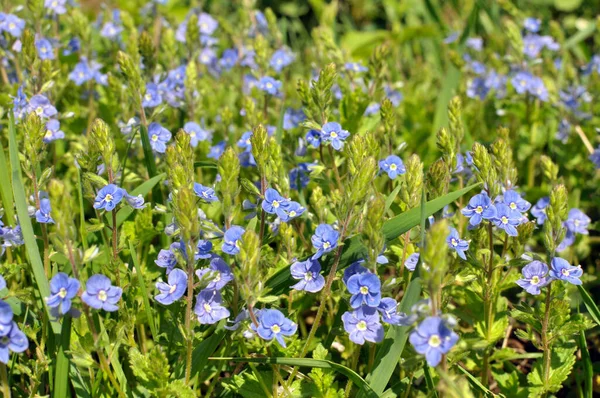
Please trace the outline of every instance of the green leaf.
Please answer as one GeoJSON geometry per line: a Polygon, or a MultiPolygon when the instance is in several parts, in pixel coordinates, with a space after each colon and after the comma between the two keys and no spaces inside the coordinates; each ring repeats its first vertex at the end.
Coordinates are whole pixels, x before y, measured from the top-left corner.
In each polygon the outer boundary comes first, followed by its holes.
{"type": "Polygon", "coordinates": [[[134,266],[138,277],[138,282],[140,286],[143,299],[144,307],[146,314],[147,319],[151,330],[152,336],[156,339],[158,338],[158,334],[156,329],[155,322],[152,309],[150,305],[147,291],[145,282],[134,245],[130,240],[129,247],[134,266]]]}
{"type": "Polygon", "coordinates": [[[362,377],[354,371],[344,366],[328,360],[321,360],[309,358],[297,358],[275,357],[213,357],[209,360],[223,360],[235,362],[257,363],[266,364],[275,364],[293,366],[314,368],[331,369],[336,371],[344,375],[356,385],[365,391],[365,396],[374,398],[379,397],[379,394],[375,393],[362,377]]]}
{"type": "Polygon", "coordinates": [[[581,352],[581,357],[584,373],[584,381],[585,387],[583,391],[584,398],[593,398],[593,367],[591,358],[587,347],[587,343],[585,333],[581,330],[578,341],[581,352]]]}
{"type": "Polygon", "coordinates": [[[70,342],[72,318],[67,315],[63,321],[60,342],[56,363],[54,381],[53,395],[57,397],[67,397],[69,394],[69,377],[70,362],[65,353],[70,350],[70,342]]]}
{"type": "Polygon", "coordinates": [[[554,0],[554,4],[557,9],[561,11],[567,11],[565,12],[573,11],[578,8],[581,4],[583,0],[554,0]]]}
{"type": "Polygon", "coordinates": [[[480,391],[483,395],[483,396],[490,397],[496,397],[497,395],[492,392],[487,388],[475,377],[468,371],[461,366],[459,364],[457,367],[459,371],[463,373],[467,378],[472,387],[476,388],[475,389],[480,391]]]}
{"type": "MultiPolygon", "coordinates": [[[[421,220],[421,207],[412,209],[385,222],[383,226],[383,233],[388,243],[419,224],[421,220]]],[[[289,265],[280,269],[266,281],[265,287],[271,295],[279,295],[288,292],[291,285],[295,283],[290,274],[289,265]]],[[[366,250],[360,241],[359,237],[355,236],[345,241],[340,262],[339,270],[343,269],[353,262],[366,257],[366,250]]],[[[447,205],[453,202],[468,192],[481,185],[478,183],[427,202],[423,208],[425,217],[432,215],[447,205]]],[[[321,264],[325,273],[329,270],[332,264],[332,256],[328,256],[321,264]]]]}
{"type": "Polygon", "coordinates": [[[548,393],[553,393],[558,391],[571,372],[576,360],[574,353],[578,347],[571,346],[569,347],[554,347],[552,350],[548,381],[544,382],[543,358],[536,361],[527,377],[529,384],[529,397],[531,398],[543,396],[548,393]]]}
{"type": "Polygon", "coordinates": [[[217,163],[209,161],[197,161],[195,162],[194,163],[194,168],[210,168],[217,169],[217,163]]]}
{"type": "Polygon", "coordinates": [[[192,376],[194,376],[204,369],[204,368],[208,362],[210,355],[216,350],[226,334],[226,329],[224,329],[225,321],[221,321],[218,325],[215,331],[207,338],[197,345],[192,354],[192,376]]]}
{"type": "MultiPolygon", "coordinates": [[[[144,160],[148,173],[148,174],[151,179],[157,175],[156,165],[153,152],[150,143],[146,127],[141,124],[139,129],[141,138],[144,155],[144,160]]],[[[158,203],[164,204],[164,200],[160,186],[155,186],[153,192],[153,200],[158,203]]]]}
{"type": "Polygon", "coordinates": [[[7,225],[14,226],[15,224],[13,197],[12,192],[10,175],[9,173],[11,169],[7,163],[5,153],[1,141],[0,142],[0,197],[2,200],[3,208],[6,215],[5,221],[7,225]]]}
{"type": "Polygon", "coordinates": [[[588,21],[588,23],[586,27],[575,34],[565,41],[564,45],[562,46],[565,51],[574,47],[585,40],[589,37],[593,35],[597,28],[596,24],[592,21],[588,21]]]}
{"type": "Polygon", "coordinates": [[[584,303],[590,315],[597,325],[600,325],[600,310],[597,306],[592,298],[586,290],[582,285],[578,285],[577,287],[584,303]]]}
{"type": "MultiPolygon", "coordinates": [[[[372,369],[366,379],[369,384],[375,393],[380,394],[384,391],[399,361],[408,336],[408,327],[392,326],[389,329],[383,342],[378,348],[377,355],[372,369]]],[[[400,304],[400,312],[408,313],[413,305],[418,301],[421,293],[421,282],[420,278],[415,278],[409,284],[405,294],[400,304]]],[[[365,397],[363,389],[358,393],[358,397],[365,397]]]]}

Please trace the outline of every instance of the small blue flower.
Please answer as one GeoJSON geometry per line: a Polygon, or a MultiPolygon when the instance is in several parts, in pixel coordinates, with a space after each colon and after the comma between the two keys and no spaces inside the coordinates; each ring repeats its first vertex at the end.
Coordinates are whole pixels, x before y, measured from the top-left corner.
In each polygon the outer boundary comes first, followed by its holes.
{"type": "Polygon", "coordinates": [[[558,257],[554,257],[551,262],[551,267],[549,272],[550,276],[554,279],[566,281],[572,284],[577,285],[583,284],[579,278],[583,275],[583,271],[580,266],[576,267],[569,264],[565,259],[558,257]]]}
{"type": "Polygon", "coordinates": [[[125,190],[122,189],[113,184],[109,184],[101,189],[98,193],[95,199],[93,206],[96,209],[103,209],[106,211],[113,211],[120,202],[126,194],[125,190]]]}
{"type": "Polygon", "coordinates": [[[207,48],[202,49],[198,57],[199,62],[202,64],[209,66],[214,67],[217,61],[217,56],[215,52],[212,48],[207,47],[207,48]]]}
{"type": "Polygon", "coordinates": [[[171,132],[164,128],[158,123],[154,122],[149,125],[148,130],[148,135],[152,149],[156,152],[161,153],[165,153],[166,149],[166,145],[171,138],[171,132]]]}
{"type": "Polygon", "coordinates": [[[68,313],[71,307],[71,300],[76,297],[80,287],[80,283],[77,279],[68,277],[67,274],[60,272],[55,275],[50,281],[50,288],[51,296],[44,298],[49,308],[59,308],[59,313],[64,315],[68,313]]]}
{"type": "Polygon", "coordinates": [[[404,266],[410,271],[414,271],[418,263],[420,255],[419,253],[412,253],[405,261],[404,266]]]}
{"type": "Polygon", "coordinates": [[[45,192],[40,192],[40,208],[36,210],[35,215],[37,222],[42,223],[54,223],[54,221],[50,215],[51,209],[51,204],[49,199],[45,196],[45,192]]]}
{"type": "Polygon", "coordinates": [[[69,75],[69,79],[74,82],[78,87],[93,79],[94,77],[94,71],[90,67],[86,60],[82,60],[77,64],[73,70],[69,75]]]}
{"type": "Polygon", "coordinates": [[[446,240],[449,248],[456,251],[457,255],[464,260],[466,260],[465,250],[466,252],[469,247],[469,242],[460,238],[458,231],[454,228],[450,228],[450,233],[446,240]]]}
{"type": "Polygon", "coordinates": [[[222,251],[228,254],[233,255],[238,254],[240,250],[238,241],[240,240],[245,231],[241,226],[233,225],[226,231],[224,235],[222,247],[222,251]]]}
{"type": "Polygon", "coordinates": [[[575,233],[568,229],[567,228],[566,234],[564,238],[561,242],[556,249],[557,252],[562,252],[575,243],[576,238],[575,233]]]}
{"type": "Polygon", "coordinates": [[[360,260],[353,263],[346,268],[343,275],[342,280],[345,285],[347,285],[350,278],[355,275],[360,274],[369,273],[370,271],[368,269],[361,265],[364,261],[365,260],[360,260]]]}
{"type": "MultiPolygon", "coordinates": [[[[23,86],[19,86],[16,94],[13,98],[13,113],[16,119],[21,119],[27,111],[28,102],[27,97],[23,90],[23,86]]],[[[1,26],[0,29],[1,32],[1,26]]]]}
{"type": "Polygon", "coordinates": [[[210,290],[220,290],[224,287],[231,281],[235,278],[230,268],[227,264],[222,258],[218,256],[214,256],[211,260],[208,268],[203,268],[196,271],[196,275],[197,275],[199,279],[203,280],[205,275],[210,273],[213,277],[208,284],[206,288],[210,290]]]}
{"type": "Polygon", "coordinates": [[[540,261],[535,260],[527,264],[522,270],[523,278],[516,281],[517,284],[530,294],[539,295],[542,287],[546,286],[551,281],[547,278],[548,274],[548,266],[540,261]]]}
{"type": "Polygon", "coordinates": [[[148,108],[159,106],[163,100],[158,88],[158,86],[154,83],[146,83],[146,92],[143,97],[142,106],[148,108]]]}
{"type": "Polygon", "coordinates": [[[570,135],[571,131],[571,125],[568,120],[563,118],[560,122],[555,137],[559,140],[564,144],[566,144],[570,135]]]}
{"type": "Polygon", "coordinates": [[[469,221],[471,226],[476,226],[480,224],[483,219],[490,220],[494,219],[497,213],[497,208],[493,205],[491,200],[485,191],[472,197],[466,207],[461,210],[462,214],[470,219],[469,221]]]}
{"type": "Polygon", "coordinates": [[[385,159],[379,161],[379,165],[380,169],[388,174],[389,178],[394,179],[399,175],[405,174],[406,170],[402,160],[398,156],[394,155],[390,155],[385,159]]]}
{"type": "MultiPolygon", "coordinates": [[[[7,286],[7,285],[6,281],[2,275],[0,275],[0,291],[6,288],[7,286]]],[[[1,221],[0,222],[0,236],[1,234],[1,229],[2,225],[3,225],[1,221]]]]}
{"type": "Polygon", "coordinates": [[[448,44],[450,44],[456,41],[459,37],[459,32],[451,32],[448,36],[444,38],[443,43],[448,44]]]}
{"type": "Polygon", "coordinates": [[[304,113],[302,108],[298,109],[291,108],[287,108],[284,114],[283,125],[283,130],[289,130],[294,128],[298,126],[302,122],[307,119],[304,113]]]}
{"type": "Polygon", "coordinates": [[[161,293],[155,296],[155,300],[164,305],[169,305],[178,300],[183,296],[187,288],[187,284],[188,278],[186,273],[182,270],[177,268],[168,274],[168,283],[162,282],[157,282],[156,287],[161,293]]]}
{"type": "Polygon", "coordinates": [[[54,59],[54,54],[51,42],[45,38],[40,38],[35,40],[35,44],[38,56],[42,60],[50,60],[54,59]]]}
{"type": "Polygon", "coordinates": [[[20,37],[25,26],[25,21],[15,15],[11,14],[5,14],[5,18],[1,25],[1,29],[7,32],[12,36],[16,38],[20,37]]]}
{"type": "Polygon", "coordinates": [[[380,322],[380,317],[377,309],[372,307],[362,306],[351,312],[346,312],[342,315],[342,319],[345,331],[348,333],[351,341],[362,346],[367,341],[377,343],[383,341],[384,335],[384,329],[380,322]]]}
{"type": "Polygon", "coordinates": [[[66,7],[65,7],[67,0],[45,0],[44,5],[45,8],[51,11],[56,14],[61,15],[65,13],[66,13],[66,7]]]}
{"type": "Polygon", "coordinates": [[[226,147],[226,141],[222,141],[211,147],[207,157],[216,160],[218,160],[224,152],[226,147]]]}
{"type": "Polygon", "coordinates": [[[69,40],[63,51],[63,56],[68,56],[75,53],[79,51],[81,47],[81,43],[79,39],[80,38],[74,37],[69,40]]]}
{"type": "Polygon", "coordinates": [[[136,196],[129,195],[126,191],[125,194],[125,199],[126,201],[132,208],[137,209],[142,209],[144,208],[149,204],[145,203],[143,196],[141,194],[136,196]]]}
{"type": "Polygon", "coordinates": [[[269,64],[274,71],[278,73],[285,67],[291,64],[295,60],[295,55],[290,51],[286,48],[281,48],[273,53],[269,64]]]}
{"type": "Polygon", "coordinates": [[[217,197],[213,188],[207,187],[203,185],[198,183],[194,183],[193,189],[195,194],[201,199],[205,201],[206,202],[213,202],[218,201],[218,197],[217,197]]]}
{"type": "Polygon", "coordinates": [[[283,209],[284,215],[283,217],[279,217],[283,222],[287,222],[302,215],[306,210],[300,203],[293,201],[289,201],[283,209]]]}
{"type": "Polygon", "coordinates": [[[156,265],[162,268],[166,268],[166,273],[169,274],[173,270],[177,263],[176,257],[173,251],[169,249],[170,250],[161,249],[155,261],[156,265]]]}
{"type": "Polygon", "coordinates": [[[190,137],[190,143],[192,147],[196,147],[199,141],[205,141],[209,140],[211,136],[210,132],[204,129],[198,124],[194,122],[188,122],[184,125],[183,129],[190,137]]]}
{"type": "Polygon", "coordinates": [[[46,122],[46,132],[43,138],[43,143],[48,144],[59,139],[63,139],[65,136],[64,132],[60,128],[60,122],[56,119],[51,119],[46,122]]]}
{"type": "Polygon", "coordinates": [[[468,38],[466,41],[466,46],[478,52],[482,50],[483,48],[483,39],[479,37],[471,37],[473,38],[468,38]]]}
{"type": "Polygon", "coordinates": [[[261,90],[265,92],[270,95],[276,96],[278,95],[282,85],[281,81],[275,79],[269,76],[263,76],[259,81],[257,87],[261,90]]]}
{"type": "Polygon", "coordinates": [[[517,211],[512,209],[503,203],[496,204],[497,214],[493,220],[494,224],[499,228],[503,230],[510,236],[517,236],[518,234],[516,227],[521,224],[522,215],[517,211]]]}
{"type": "Polygon", "coordinates": [[[458,340],[458,335],[447,327],[441,317],[431,316],[422,321],[410,335],[409,339],[414,348],[417,353],[424,355],[429,366],[434,367],[438,365],[442,359],[442,355],[448,353],[458,340]]]}
{"type": "Polygon", "coordinates": [[[197,244],[196,247],[197,249],[195,254],[194,257],[196,261],[200,259],[206,259],[210,258],[214,255],[211,253],[213,246],[212,242],[210,240],[206,240],[200,239],[197,244]]]}
{"type": "Polygon", "coordinates": [[[203,35],[207,35],[209,36],[213,34],[219,25],[217,21],[212,16],[204,12],[199,15],[198,20],[198,24],[199,32],[203,35]]]}
{"type": "Polygon", "coordinates": [[[338,244],[339,232],[333,229],[333,227],[327,224],[320,224],[316,229],[315,234],[311,236],[312,245],[318,251],[311,257],[314,259],[318,259],[324,254],[330,252],[336,248],[338,244]]]}
{"type": "Polygon", "coordinates": [[[335,150],[341,150],[344,144],[344,140],[349,137],[350,133],[342,128],[340,124],[336,122],[329,122],[324,124],[321,131],[321,137],[324,142],[330,142],[332,146],[335,150]]]}
{"type": "Polygon", "coordinates": [[[86,284],[86,291],[82,294],[81,298],[89,307],[96,309],[104,309],[105,311],[112,312],[118,310],[118,306],[116,305],[122,296],[122,289],[116,286],[112,286],[110,279],[104,275],[96,274],[89,278],[86,284]]]}
{"type": "Polygon", "coordinates": [[[574,233],[577,233],[587,235],[589,234],[588,229],[591,219],[584,213],[580,209],[574,208],[569,211],[568,217],[565,223],[568,230],[574,233]]]}
{"type": "Polygon", "coordinates": [[[506,205],[512,210],[518,211],[522,213],[526,212],[530,209],[531,205],[528,201],[524,200],[517,192],[511,189],[504,192],[502,199],[502,203],[506,205]]]}
{"type": "Polygon", "coordinates": [[[24,352],[28,347],[28,341],[26,335],[20,330],[15,322],[12,322],[8,334],[3,337],[0,341],[0,362],[8,365],[9,359],[9,353],[10,351],[18,353],[24,352]]]}
{"type": "Polygon", "coordinates": [[[229,310],[222,305],[222,299],[219,291],[215,290],[205,289],[200,292],[197,297],[194,311],[198,318],[198,321],[202,324],[213,324],[230,316],[229,310]]]}
{"type": "Polygon", "coordinates": [[[370,307],[377,307],[381,300],[381,283],[377,275],[370,273],[362,273],[360,274],[356,274],[349,278],[347,282],[347,287],[352,296],[350,300],[350,304],[352,308],[358,308],[364,304],[370,307]]]}
{"type": "Polygon", "coordinates": [[[227,49],[222,53],[222,57],[219,61],[219,65],[225,69],[225,70],[229,70],[233,68],[236,64],[238,60],[238,51],[234,49],[227,49]]]}
{"type": "Polygon", "coordinates": [[[383,322],[394,325],[407,326],[409,325],[408,320],[409,317],[403,313],[398,313],[397,310],[398,303],[392,298],[382,298],[380,303],[377,309],[380,312],[383,322]]]}
{"type": "Polygon", "coordinates": [[[104,24],[101,30],[100,35],[105,38],[112,40],[117,38],[123,30],[122,26],[116,24],[110,21],[109,21],[105,23],[104,24]]]}
{"type": "MultiPolygon", "coordinates": [[[[250,318],[250,316],[248,310],[243,309],[245,310],[240,311],[236,317],[235,318],[232,325],[231,326],[227,325],[223,327],[227,330],[234,331],[238,329],[241,325],[242,322],[250,318]]],[[[229,319],[228,322],[232,322],[229,319]]]]}
{"type": "Polygon", "coordinates": [[[12,326],[13,322],[13,313],[12,309],[8,303],[3,300],[0,300],[0,337],[4,337],[8,335],[12,326]]]}
{"type": "Polygon", "coordinates": [[[299,163],[297,167],[291,169],[289,174],[290,188],[297,190],[306,187],[310,181],[309,175],[312,170],[311,167],[315,165],[309,163],[299,163]]]}
{"type": "Polygon", "coordinates": [[[310,258],[304,261],[297,261],[292,264],[290,268],[291,275],[295,279],[300,281],[291,287],[296,290],[301,290],[313,293],[320,291],[324,286],[325,282],[325,278],[320,274],[321,270],[321,266],[318,260],[314,260],[310,258]]]}
{"type": "Polygon", "coordinates": [[[268,188],[265,192],[264,200],[262,201],[261,206],[264,211],[269,214],[275,214],[281,218],[287,217],[284,209],[289,205],[291,199],[287,199],[280,195],[276,190],[272,188],[268,188]]]}
{"type": "Polygon", "coordinates": [[[57,110],[44,95],[39,94],[33,96],[30,100],[27,109],[27,113],[35,112],[38,116],[42,117],[49,118],[57,114],[57,110]]]}
{"type": "Polygon", "coordinates": [[[589,160],[594,164],[596,169],[600,169],[600,145],[599,147],[595,149],[593,153],[589,156],[589,160]]]}
{"type": "Polygon", "coordinates": [[[549,197],[541,197],[531,209],[531,213],[537,220],[537,225],[543,225],[547,218],[546,209],[549,205],[550,201],[549,197]]]}
{"type": "Polygon", "coordinates": [[[273,309],[266,310],[262,310],[257,316],[258,326],[254,325],[250,326],[257,332],[258,336],[265,340],[269,341],[275,338],[280,345],[285,348],[286,344],[283,337],[286,336],[291,336],[295,334],[297,329],[297,324],[284,316],[279,310],[273,309]]]}
{"type": "Polygon", "coordinates": [[[360,73],[367,72],[368,70],[369,69],[361,64],[361,63],[356,62],[354,63],[347,63],[345,64],[345,68],[346,70],[351,72],[360,73]]]}
{"type": "Polygon", "coordinates": [[[309,145],[313,146],[314,148],[318,148],[320,145],[322,140],[322,136],[321,131],[313,129],[312,129],[307,132],[305,139],[309,145]]]}
{"type": "Polygon", "coordinates": [[[524,28],[528,31],[532,33],[537,33],[539,30],[541,26],[541,20],[537,18],[531,17],[529,17],[525,19],[524,24],[524,28]]]}

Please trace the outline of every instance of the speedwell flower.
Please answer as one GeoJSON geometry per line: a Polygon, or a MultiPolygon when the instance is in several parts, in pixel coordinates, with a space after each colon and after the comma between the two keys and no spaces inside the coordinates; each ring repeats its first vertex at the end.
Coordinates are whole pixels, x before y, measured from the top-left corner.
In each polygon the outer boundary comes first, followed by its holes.
{"type": "Polygon", "coordinates": [[[522,270],[523,278],[516,281],[517,284],[530,294],[539,295],[541,291],[541,288],[547,285],[549,281],[548,277],[548,266],[540,261],[536,260],[526,265],[522,270]]]}
{"type": "Polygon", "coordinates": [[[283,336],[291,336],[295,334],[297,329],[297,324],[284,316],[279,310],[273,309],[266,310],[262,310],[258,316],[258,326],[252,324],[252,329],[255,330],[260,337],[265,340],[272,340],[274,337],[280,345],[285,348],[286,346],[283,336]]]}
{"type": "Polygon", "coordinates": [[[573,266],[568,263],[565,259],[558,257],[554,257],[551,262],[551,267],[549,273],[552,278],[565,281],[575,285],[582,285],[580,278],[584,272],[580,266],[573,266]]]}
{"type": "Polygon", "coordinates": [[[120,202],[126,194],[125,190],[113,184],[108,184],[98,192],[93,205],[94,209],[103,209],[107,211],[113,211],[120,202]]]}
{"type": "Polygon", "coordinates": [[[333,227],[327,224],[320,224],[317,228],[314,235],[312,235],[311,239],[313,246],[318,251],[311,257],[314,259],[318,259],[324,254],[330,252],[337,247],[338,243],[339,236],[339,232],[333,229],[333,227]]]}
{"type": "Polygon", "coordinates": [[[222,306],[222,300],[219,291],[207,289],[200,291],[197,297],[194,311],[198,318],[198,321],[202,324],[213,324],[221,320],[229,317],[230,313],[228,309],[222,306]]]}
{"type": "Polygon", "coordinates": [[[483,219],[492,220],[496,215],[496,207],[493,205],[491,200],[485,191],[472,197],[466,207],[461,210],[462,214],[469,218],[469,222],[471,226],[476,226],[480,224],[483,219]]]}
{"type": "Polygon", "coordinates": [[[380,322],[380,317],[377,309],[363,305],[351,312],[346,312],[342,315],[342,319],[345,331],[349,334],[350,341],[361,345],[368,341],[375,343],[383,341],[384,335],[384,329],[380,322]]]}
{"type": "Polygon", "coordinates": [[[324,124],[321,131],[321,137],[324,142],[330,142],[333,148],[338,151],[342,149],[344,144],[344,140],[349,137],[350,133],[342,128],[340,124],[336,122],[329,122],[324,124]]]}
{"type": "Polygon", "coordinates": [[[466,260],[465,252],[469,247],[469,242],[465,240],[460,238],[458,231],[454,228],[450,228],[450,233],[446,240],[447,243],[450,249],[456,251],[457,255],[464,260],[466,260]]]}
{"type": "Polygon", "coordinates": [[[448,353],[458,340],[458,335],[447,327],[439,316],[431,316],[422,321],[410,335],[409,339],[416,351],[420,354],[425,355],[428,365],[434,367],[438,365],[442,359],[442,355],[448,353]]]}
{"type": "Polygon", "coordinates": [[[164,305],[169,305],[181,298],[187,289],[188,276],[183,270],[177,268],[168,274],[168,283],[162,282],[157,282],[156,287],[161,293],[155,296],[156,301],[164,305]]]}
{"type": "Polygon", "coordinates": [[[103,309],[110,312],[118,310],[118,306],[116,305],[120,299],[122,294],[122,288],[112,285],[109,278],[100,274],[96,274],[89,278],[86,284],[86,291],[82,294],[81,299],[89,306],[95,309],[103,309]]]}
{"type": "Polygon", "coordinates": [[[291,287],[296,290],[302,290],[313,293],[320,291],[324,286],[325,282],[325,278],[320,274],[321,270],[321,266],[318,260],[310,258],[304,261],[297,261],[292,264],[290,268],[291,275],[295,279],[300,281],[291,287]]]}
{"type": "Polygon", "coordinates": [[[379,165],[380,169],[388,174],[389,178],[394,179],[399,175],[406,173],[406,170],[401,158],[395,155],[391,155],[384,159],[379,161],[379,165]]]}
{"type": "Polygon", "coordinates": [[[347,282],[347,287],[352,296],[350,300],[350,304],[352,308],[358,308],[364,304],[370,307],[376,307],[380,304],[381,298],[381,283],[377,275],[370,273],[364,273],[360,274],[356,274],[349,278],[347,282]]]}
{"type": "Polygon", "coordinates": [[[51,296],[44,298],[49,308],[59,308],[59,313],[64,314],[68,313],[71,307],[71,301],[78,293],[80,286],[80,282],[74,278],[70,278],[67,274],[60,272],[55,275],[50,281],[50,288],[51,296]]]}

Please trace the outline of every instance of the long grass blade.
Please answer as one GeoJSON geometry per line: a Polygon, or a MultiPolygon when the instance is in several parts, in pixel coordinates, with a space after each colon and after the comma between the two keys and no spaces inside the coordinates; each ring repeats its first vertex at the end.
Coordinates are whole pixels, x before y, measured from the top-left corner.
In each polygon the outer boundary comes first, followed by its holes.
{"type": "Polygon", "coordinates": [[[600,325],[600,310],[590,295],[587,291],[582,285],[577,285],[578,289],[584,303],[589,313],[589,314],[597,325],[600,325]]]}
{"type": "Polygon", "coordinates": [[[152,335],[155,339],[159,337],[156,329],[155,322],[152,309],[150,305],[149,298],[145,282],[139,262],[135,248],[131,240],[129,243],[129,247],[134,266],[138,277],[138,281],[142,294],[144,306],[145,311],[152,335]]]}
{"type": "Polygon", "coordinates": [[[2,200],[3,208],[6,216],[5,221],[7,225],[14,226],[15,224],[15,218],[13,197],[11,185],[10,172],[10,168],[7,162],[4,149],[0,140],[0,197],[2,200]]]}

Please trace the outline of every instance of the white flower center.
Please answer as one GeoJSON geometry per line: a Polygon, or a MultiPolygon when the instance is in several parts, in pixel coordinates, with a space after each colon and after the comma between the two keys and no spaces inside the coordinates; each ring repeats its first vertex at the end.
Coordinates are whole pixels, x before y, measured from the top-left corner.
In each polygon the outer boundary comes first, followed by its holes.
{"type": "Polygon", "coordinates": [[[323,244],[323,248],[326,249],[327,249],[332,245],[328,242],[326,240],[323,244]]]}
{"type": "Polygon", "coordinates": [[[397,169],[397,165],[393,163],[390,165],[390,170],[395,171],[397,169]]]}
{"type": "Polygon", "coordinates": [[[146,100],[151,100],[152,98],[151,94],[146,94],[145,97],[146,100]]]}
{"type": "Polygon", "coordinates": [[[577,228],[580,224],[580,220],[576,219],[575,221],[574,219],[574,224],[577,228]]]}
{"type": "Polygon", "coordinates": [[[571,275],[570,274],[570,271],[565,268],[566,269],[562,269],[561,271],[562,275],[567,276],[571,275]]]}
{"type": "Polygon", "coordinates": [[[103,302],[107,300],[107,294],[105,290],[100,290],[97,295],[98,299],[103,302]]]}
{"type": "Polygon", "coordinates": [[[456,247],[458,243],[456,239],[454,238],[452,238],[451,241],[452,246],[456,247]]]}
{"type": "Polygon", "coordinates": [[[61,298],[65,298],[67,296],[67,292],[66,288],[63,287],[59,290],[58,295],[61,298]]]}
{"type": "Polygon", "coordinates": [[[501,222],[504,224],[508,224],[508,218],[506,216],[502,216],[501,218],[501,222]]]}
{"type": "Polygon", "coordinates": [[[271,327],[272,332],[277,334],[280,333],[281,329],[279,325],[276,324],[272,326],[271,327]]]}
{"type": "Polygon", "coordinates": [[[517,207],[515,202],[511,202],[509,206],[512,210],[515,210],[517,207]]]}
{"type": "Polygon", "coordinates": [[[435,334],[431,336],[430,337],[428,341],[428,345],[435,348],[440,346],[442,341],[441,340],[440,336],[436,334],[435,334]]]}
{"type": "Polygon", "coordinates": [[[537,276],[533,276],[531,279],[530,283],[533,285],[535,285],[539,284],[540,280],[541,279],[537,276]]]}
{"type": "Polygon", "coordinates": [[[311,281],[313,278],[312,272],[306,272],[304,275],[304,280],[307,281],[311,281]]]}
{"type": "Polygon", "coordinates": [[[369,288],[366,286],[361,286],[360,289],[360,293],[364,295],[368,294],[369,292],[369,288]]]}
{"type": "Polygon", "coordinates": [[[52,137],[53,136],[53,132],[51,130],[47,130],[44,137],[48,139],[52,137]]]}
{"type": "Polygon", "coordinates": [[[152,141],[156,142],[158,139],[158,135],[154,134],[153,134],[151,138],[152,140],[152,141]]]}
{"type": "Polygon", "coordinates": [[[272,83],[267,83],[266,86],[267,89],[271,89],[273,87],[272,83]]]}
{"type": "Polygon", "coordinates": [[[337,138],[338,136],[339,135],[335,132],[331,132],[330,134],[331,138],[337,138]]]}
{"type": "Polygon", "coordinates": [[[113,196],[110,194],[106,194],[105,199],[106,202],[111,202],[113,200],[113,196]]]}
{"type": "Polygon", "coordinates": [[[278,201],[274,200],[272,203],[272,205],[274,208],[278,208],[280,205],[278,201]]]}
{"type": "Polygon", "coordinates": [[[367,323],[363,320],[362,320],[357,323],[356,327],[359,331],[363,331],[367,329],[367,323]]]}
{"type": "Polygon", "coordinates": [[[483,212],[483,208],[482,206],[478,206],[475,209],[475,211],[477,214],[481,214],[483,212]]]}
{"type": "Polygon", "coordinates": [[[176,291],[177,285],[175,284],[171,286],[169,290],[169,294],[171,294],[176,291]]]}
{"type": "Polygon", "coordinates": [[[292,210],[292,211],[289,212],[289,216],[291,217],[295,217],[296,216],[296,212],[292,210]]]}
{"type": "Polygon", "coordinates": [[[204,303],[203,306],[204,310],[208,313],[212,312],[212,308],[208,303],[204,303]]]}
{"type": "Polygon", "coordinates": [[[35,109],[36,114],[41,115],[43,112],[43,108],[39,106],[35,109]]]}

